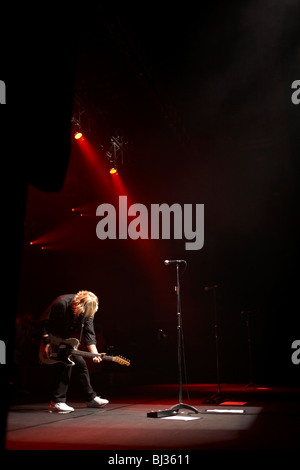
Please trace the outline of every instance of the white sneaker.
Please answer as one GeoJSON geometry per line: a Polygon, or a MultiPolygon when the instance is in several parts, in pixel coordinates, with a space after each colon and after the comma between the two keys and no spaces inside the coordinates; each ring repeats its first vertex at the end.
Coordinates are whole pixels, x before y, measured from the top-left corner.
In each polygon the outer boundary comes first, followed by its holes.
{"type": "Polygon", "coordinates": [[[94,399],[88,402],[87,401],[87,406],[90,407],[95,408],[99,408],[103,406],[104,406],[109,403],[109,401],[98,396],[97,395],[94,399]]]}
{"type": "Polygon", "coordinates": [[[63,402],[59,403],[50,402],[48,412],[53,413],[51,412],[61,413],[61,414],[65,413],[69,413],[74,411],[74,408],[71,407],[64,403],[63,402]]]}

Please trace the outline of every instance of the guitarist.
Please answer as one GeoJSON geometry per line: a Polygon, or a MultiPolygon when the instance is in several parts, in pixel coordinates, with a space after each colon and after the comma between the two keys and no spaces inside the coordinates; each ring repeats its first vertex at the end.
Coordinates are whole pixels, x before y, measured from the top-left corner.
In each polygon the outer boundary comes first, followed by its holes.
{"type": "MultiPolygon", "coordinates": [[[[44,331],[42,339],[44,344],[46,356],[49,356],[49,340],[48,333],[61,338],[66,339],[74,336],[74,333],[79,332],[80,336],[79,342],[83,337],[88,350],[92,353],[98,353],[94,328],[94,316],[98,308],[98,299],[96,295],[91,292],[82,290],[75,294],[63,295],[56,298],[48,308],[42,317],[45,319],[44,327],[44,331]]],[[[50,412],[67,413],[74,411],[74,409],[66,404],[66,397],[71,376],[72,368],[64,364],[60,363],[55,365],[56,373],[54,388],[48,411],[50,412]]],[[[101,398],[96,394],[91,385],[89,373],[86,362],[83,357],[74,355],[72,358],[78,370],[80,381],[86,402],[88,407],[93,407],[98,408],[107,404],[108,400],[101,398]]],[[[94,357],[93,361],[98,363],[103,360],[99,357],[94,357]]]]}

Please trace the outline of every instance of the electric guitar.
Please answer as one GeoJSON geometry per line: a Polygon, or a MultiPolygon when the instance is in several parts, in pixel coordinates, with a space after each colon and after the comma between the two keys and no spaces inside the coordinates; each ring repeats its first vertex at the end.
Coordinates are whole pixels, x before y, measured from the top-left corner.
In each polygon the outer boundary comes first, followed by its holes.
{"type": "Polygon", "coordinates": [[[120,363],[118,364],[129,366],[131,361],[120,356],[109,356],[105,354],[82,351],[78,349],[80,343],[78,339],[74,338],[65,339],[59,338],[49,334],[50,343],[49,344],[49,355],[46,355],[44,343],[42,341],[39,350],[39,359],[41,363],[46,364],[53,364],[59,362],[61,362],[68,366],[74,366],[74,361],[72,361],[71,356],[76,355],[92,358],[95,357],[99,357],[105,361],[110,361],[120,363]]]}

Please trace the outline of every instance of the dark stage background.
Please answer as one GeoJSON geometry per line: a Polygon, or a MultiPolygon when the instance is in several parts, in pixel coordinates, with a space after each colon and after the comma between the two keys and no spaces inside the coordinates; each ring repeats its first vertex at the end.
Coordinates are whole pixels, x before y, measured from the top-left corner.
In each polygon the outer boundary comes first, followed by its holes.
{"type": "Polygon", "coordinates": [[[100,347],[114,346],[114,351],[132,359],[131,378],[137,382],[177,381],[175,267],[163,265],[164,259],[186,259],[188,268],[181,278],[182,311],[188,378],[190,382],[216,382],[212,292],[203,290],[205,286],[217,285],[220,351],[220,374],[222,382],[249,382],[246,311],[250,311],[254,379],[256,383],[297,384],[299,369],[291,361],[291,344],[299,335],[298,284],[298,208],[299,108],[291,102],[291,83],[299,78],[299,2],[244,2],[217,2],[196,8],[190,1],[181,8],[154,2],[85,6],[62,13],[58,10],[38,11],[39,20],[31,29],[18,20],[15,26],[20,38],[12,54],[6,54],[4,64],[11,66],[0,78],[8,82],[6,150],[13,177],[9,192],[5,192],[4,201],[16,199],[12,209],[5,203],[11,233],[21,234],[22,249],[12,249],[12,237],[6,233],[8,250],[17,258],[13,270],[11,258],[7,264],[7,284],[14,292],[12,308],[5,332],[9,358],[13,349],[12,335],[15,310],[19,317],[30,314],[35,321],[56,296],[85,289],[95,292],[100,299],[100,309],[95,319],[100,347]],[[149,207],[154,203],[205,204],[205,243],[200,251],[185,251],[184,240],[98,240],[96,234],[95,208],[102,203],[115,203],[118,190],[128,195],[129,203],[141,203],[149,207]],[[111,136],[126,135],[128,145],[115,187],[105,156],[111,136]],[[77,110],[78,102],[83,106],[82,131],[90,146],[88,151],[72,138],[71,114],[77,110]]]}

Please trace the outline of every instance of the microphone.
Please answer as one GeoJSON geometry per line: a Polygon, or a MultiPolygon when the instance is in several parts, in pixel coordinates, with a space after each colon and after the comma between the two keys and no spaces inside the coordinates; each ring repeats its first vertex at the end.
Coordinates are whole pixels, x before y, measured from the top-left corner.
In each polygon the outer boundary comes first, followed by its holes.
{"type": "Polygon", "coordinates": [[[188,263],[184,260],[165,260],[164,263],[165,265],[174,264],[184,263],[186,264],[188,263]]]}
{"type": "Polygon", "coordinates": [[[214,289],[218,287],[218,285],[214,285],[212,286],[208,286],[204,287],[204,291],[208,291],[212,289],[214,289]]]}

